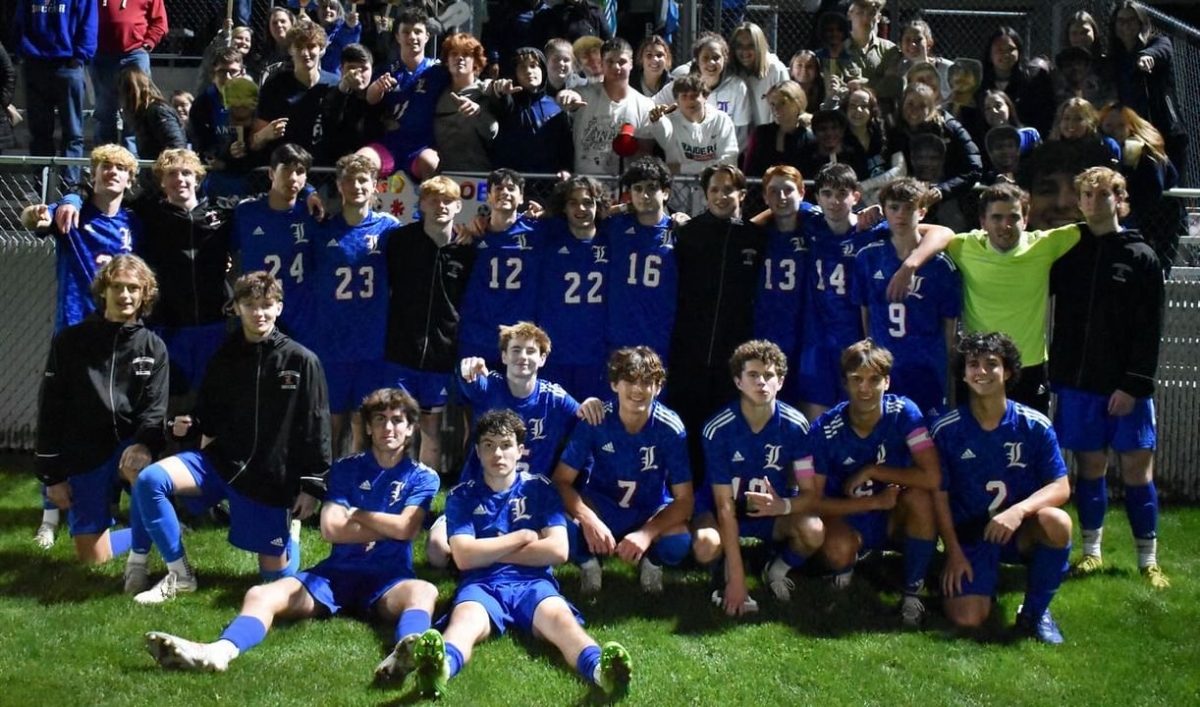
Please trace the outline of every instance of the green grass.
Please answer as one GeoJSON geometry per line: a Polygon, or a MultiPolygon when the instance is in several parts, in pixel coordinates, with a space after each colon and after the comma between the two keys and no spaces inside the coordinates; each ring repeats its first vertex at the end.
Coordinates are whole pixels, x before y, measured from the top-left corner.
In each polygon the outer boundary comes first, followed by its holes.
{"type": "MultiPolygon", "coordinates": [[[[632,568],[609,565],[603,599],[577,603],[596,639],[622,641],[633,654],[636,669],[628,704],[1054,704],[1197,704],[1200,700],[1200,508],[1172,508],[1161,517],[1162,561],[1175,586],[1165,592],[1152,592],[1137,575],[1125,516],[1116,503],[1107,528],[1105,574],[1084,580],[1068,580],[1052,607],[1068,641],[1058,649],[1009,638],[1007,628],[1021,599],[1022,571],[1006,572],[994,624],[975,636],[950,632],[932,599],[929,626],[917,633],[897,629],[895,582],[900,563],[890,556],[860,571],[848,593],[833,593],[820,578],[798,578],[792,605],[777,606],[756,585],[751,589],[764,608],[754,619],[729,621],[709,601],[703,572],[668,573],[666,596],[657,599],[641,596],[632,568]]],[[[413,702],[411,683],[403,688],[372,686],[372,669],[390,647],[392,628],[343,619],[278,625],[264,644],[235,661],[225,674],[192,674],[159,670],[144,650],[141,637],[148,630],[166,630],[199,640],[213,640],[237,610],[244,591],[255,583],[255,561],[227,546],[221,529],[201,529],[186,535],[190,557],[201,575],[201,591],[160,607],[139,607],[120,593],[120,561],[96,569],[77,566],[65,533],[51,552],[38,551],[31,540],[38,517],[36,489],[25,458],[0,457],[0,562],[0,705],[146,705],[380,704],[413,702]]],[[[481,645],[464,672],[451,682],[447,705],[559,705],[591,702],[596,696],[554,652],[533,640],[509,635],[481,645]]],[[[326,551],[315,529],[304,529],[305,563],[324,557],[326,551]]],[[[565,567],[560,574],[568,598],[577,599],[575,570],[565,567]]],[[[424,572],[449,600],[454,585],[447,577],[424,572]]]]}

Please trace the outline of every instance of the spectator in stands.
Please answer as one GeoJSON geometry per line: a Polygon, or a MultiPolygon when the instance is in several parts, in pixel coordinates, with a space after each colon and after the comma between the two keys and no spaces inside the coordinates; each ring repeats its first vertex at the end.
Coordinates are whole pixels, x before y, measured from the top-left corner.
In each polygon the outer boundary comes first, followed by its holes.
{"type": "MultiPolygon", "coordinates": [[[[33,155],[79,157],[84,155],[83,112],[85,89],[84,66],[93,60],[97,42],[97,3],[92,0],[70,0],[66,2],[43,4],[28,0],[21,0],[17,8],[15,34],[18,40],[18,53],[23,57],[27,114],[31,136],[30,151],[33,155]],[[56,150],[54,140],[54,114],[57,109],[63,147],[61,153],[56,150]]],[[[77,167],[64,168],[64,175],[69,181],[78,182],[80,171],[77,167]]]]}
{"type": "Polygon", "coordinates": [[[367,103],[366,91],[371,79],[373,58],[371,52],[362,44],[349,44],[342,49],[339,81],[336,89],[326,93],[320,107],[323,137],[318,147],[320,151],[315,157],[315,164],[322,166],[333,166],[341,157],[357,150],[366,144],[381,138],[382,130],[378,111],[367,103]]]}
{"type": "Polygon", "coordinates": [[[797,52],[793,55],[789,65],[789,72],[792,79],[798,83],[805,93],[807,99],[806,104],[813,110],[819,110],[823,105],[826,95],[826,82],[822,72],[822,68],[820,60],[813,51],[805,49],[797,52]]]}
{"type": "Polygon", "coordinates": [[[817,22],[818,35],[821,39],[821,47],[815,51],[815,56],[819,59],[826,84],[826,91],[830,94],[836,93],[832,89],[840,85],[848,77],[861,78],[857,67],[851,67],[852,59],[849,49],[850,24],[846,17],[839,12],[826,12],[818,17],[817,22]]]}
{"type": "Polygon", "coordinates": [[[320,119],[320,105],[327,94],[336,89],[337,77],[321,69],[320,61],[325,49],[327,39],[324,30],[316,23],[299,23],[290,30],[287,38],[292,71],[277,73],[266,80],[261,89],[254,124],[254,133],[249,142],[249,150],[267,155],[277,146],[287,143],[296,144],[315,154],[326,130],[320,119]]]}
{"type": "Polygon", "coordinates": [[[1081,49],[1086,50],[1095,61],[1104,61],[1106,57],[1101,29],[1098,23],[1092,15],[1084,9],[1075,12],[1067,22],[1062,43],[1064,47],[1081,49]]]}
{"type": "Polygon", "coordinates": [[[767,96],[770,89],[788,78],[788,70],[774,53],[770,51],[766,36],[759,26],[751,22],[745,22],[736,27],[731,36],[733,55],[732,69],[735,74],[741,77],[747,86],[751,111],[751,125],[755,126],[771,122],[772,115],[767,96]]]}
{"type": "Polygon", "coordinates": [[[1021,156],[1021,136],[1016,128],[1006,125],[1000,125],[990,130],[985,136],[986,166],[980,183],[987,186],[1004,181],[1015,184],[1021,156]]]}
{"type": "Polygon", "coordinates": [[[886,67],[897,60],[901,53],[895,43],[878,36],[878,29],[883,8],[886,4],[886,0],[852,0],[847,11],[850,24],[850,40],[847,47],[851,63],[858,69],[857,74],[862,77],[885,103],[899,98],[898,86],[889,86],[886,80],[886,67]]]}
{"type": "Polygon", "coordinates": [[[497,138],[493,144],[493,162],[496,167],[506,167],[522,173],[553,173],[570,171],[574,165],[574,145],[570,117],[546,91],[547,62],[541,51],[533,47],[522,47],[514,53],[515,71],[511,71],[515,79],[500,79],[493,82],[492,87],[495,97],[490,104],[498,122],[497,138]]]}
{"type": "Polygon", "coordinates": [[[606,41],[613,37],[611,30],[600,9],[586,0],[564,0],[559,4],[536,13],[532,20],[530,30],[535,45],[541,46],[553,38],[562,38],[569,42],[573,42],[583,36],[596,36],[606,41]]]}
{"type": "Polygon", "coordinates": [[[1048,134],[1052,123],[1054,107],[1046,97],[1053,95],[1053,87],[1048,72],[1026,61],[1021,37],[1013,27],[1001,26],[988,39],[985,52],[981,59],[983,66],[983,79],[979,90],[1002,90],[1010,96],[1017,110],[1020,121],[1035,128],[1042,134],[1048,134]]]}
{"type": "Polygon", "coordinates": [[[118,113],[120,107],[118,77],[120,71],[129,66],[136,67],[149,77],[151,70],[149,52],[161,41],[168,31],[168,20],[163,0],[123,0],[119,2],[99,2],[98,7],[97,49],[91,68],[92,83],[95,96],[94,117],[96,124],[94,139],[95,144],[116,142],[120,138],[130,152],[138,153],[133,126],[127,125],[118,133],[121,122],[118,113]]]}
{"type": "Polygon", "coordinates": [[[1116,83],[1118,99],[1151,122],[1161,133],[1166,143],[1166,152],[1172,163],[1181,168],[1185,167],[1188,144],[1188,136],[1179,115],[1175,93],[1173,58],[1175,49],[1169,38],[1154,31],[1144,7],[1129,0],[1122,0],[1111,15],[1109,43],[1112,75],[1116,83]]]}
{"type": "Polygon", "coordinates": [[[774,117],[773,121],[755,127],[745,151],[744,172],[748,177],[760,177],[773,165],[782,164],[799,165],[804,146],[812,142],[814,138],[808,127],[807,98],[798,82],[788,80],[774,86],[768,93],[768,101],[774,117]]]}
{"type": "Polygon", "coordinates": [[[171,105],[178,117],[186,135],[190,119],[190,112],[195,100],[194,96],[191,92],[181,89],[177,89],[172,92],[170,100],[171,105]]]}
{"type": "Polygon", "coordinates": [[[931,133],[939,137],[946,145],[944,176],[942,181],[932,184],[927,197],[929,208],[943,200],[960,197],[971,189],[981,176],[982,164],[978,148],[965,128],[954,118],[945,114],[938,106],[937,96],[929,86],[917,83],[909,85],[904,92],[901,105],[901,119],[891,134],[888,141],[890,150],[903,152],[909,165],[913,165],[913,156],[909,150],[910,140],[917,134],[931,133]]]}
{"type": "Polygon", "coordinates": [[[352,43],[357,43],[361,40],[362,28],[356,4],[351,4],[349,13],[345,11],[340,0],[318,0],[318,11],[320,22],[327,35],[327,47],[321,61],[321,69],[340,76],[341,56],[343,48],[352,43]]]}
{"type": "Polygon", "coordinates": [[[167,101],[149,75],[143,72],[135,65],[130,65],[120,72],[118,88],[123,116],[136,138],[139,159],[154,160],[166,148],[186,148],[187,142],[184,126],[178,114],[167,101]]]}
{"type": "MultiPolygon", "coordinates": [[[[737,132],[738,144],[746,144],[752,120],[752,110],[746,84],[733,70],[730,64],[730,49],[724,38],[714,33],[704,32],[694,42],[692,61],[678,67],[672,73],[676,78],[689,74],[699,76],[709,90],[708,102],[710,106],[730,116],[737,132]]],[[[658,104],[669,103],[672,97],[671,89],[664,89],[653,99],[658,104]]]]}
{"type": "Polygon", "coordinates": [[[931,53],[934,43],[931,27],[924,19],[914,18],[903,26],[900,33],[899,52],[890,54],[890,61],[882,67],[883,76],[876,83],[883,87],[885,102],[893,105],[899,98],[905,85],[904,78],[910,69],[919,64],[929,64],[935,69],[939,80],[939,94],[944,97],[949,97],[951,92],[948,74],[953,61],[931,53]]]}
{"type": "Polygon", "coordinates": [[[256,78],[261,85],[284,65],[289,61],[287,36],[295,23],[295,17],[286,7],[274,7],[269,14],[267,24],[267,39],[252,55],[246,66],[247,73],[256,78]]]}
{"type": "Polygon", "coordinates": [[[572,43],[572,50],[575,61],[575,66],[580,67],[577,75],[583,83],[593,83],[603,80],[603,64],[601,52],[603,41],[599,37],[591,36],[585,36],[577,39],[572,43]]]}
{"type": "Polygon", "coordinates": [[[13,109],[12,104],[15,92],[16,72],[10,57],[6,49],[0,44],[0,154],[5,149],[9,149],[16,146],[13,121],[10,116],[13,109]]]}
{"type": "Polygon", "coordinates": [[[653,97],[672,81],[671,73],[673,60],[671,48],[661,36],[652,35],[645,38],[638,47],[636,54],[637,60],[636,65],[631,74],[630,84],[644,96],[653,97]]]}
{"type": "Polygon", "coordinates": [[[479,77],[487,62],[482,45],[475,37],[466,33],[456,33],[446,37],[442,44],[442,61],[450,75],[450,83],[442,93],[435,106],[434,129],[435,144],[438,148],[439,169],[448,172],[487,172],[491,170],[491,148],[498,131],[498,123],[484,100],[486,85],[479,77]]]}
{"type": "Polygon", "coordinates": [[[866,156],[856,140],[850,137],[850,125],[845,113],[835,109],[826,109],[817,112],[812,118],[812,131],[815,139],[801,148],[800,159],[796,165],[803,174],[815,175],[826,165],[832,163],[846,164],[855,171],[856,180],[866,177],[866,156]]]}
{"type": "MultiPolygon", "coordinates": [[[[1021,138],[1020,150],[1022,155],[1027,154],[1042,141],[1038,129],[1022,125],[1017,114],[1016,108],[1010,96],[1002,90],[990,90],[983,93],[980,103],[982,122],[975,127],[981,135],[986,136],[987,132],[997,127],[1004,126],[1010,126],[1016,128],[1021,138]]],[[[978,143],[979,137],[972,131],[972,136],[978,143]]],[[[971,126],[964,126],[971,130],[971,126]]]]}
{"type": "Polygon", "coordinates": [[[221,92],[229,81],[243,75],[243,55],[235,47],[227,47],[214,54],[212,80],[198,96],[191,112],[188,127],[188,136],[191,146],[208,168],[202,191],[211,201],[224,197],[244,195],[250,190],[245,180],[251,169],[259,163],[262,153],[248,153],[244,150],[245,142],[231,123],[229,113],[221,92]],[[240,142],[239,148],[235,151],[231,146],[240,142]]]}
{"type": "MultiPolygon", "coordinates": [[[[544,0],[510,0],[498,3],[489,12],[488,17],[482,28],[481,39],[487,53],[488,65],[501,71],[510,70],[514,67],[513,63],[517,50],[526,47],[541,47],[544,43],[539,43],[533,32],[533,20],[536,15],[547,9],[548,5],[544,0]]],[[[511,74],[505,74],[505,78],[513,78],[511,74]]]]}
{"type": "Polygon", "coordinates": [[[298,22],[306,20],[316,23],[320,21],[320,9],[318,0],[286,0],[285,4],[294,14],[298,22]]]}
{"type": "Polygon", "coordinates": [[[1061,141],[1086,155],[1085,160],[1090,163],[1114,165],[1120,159],[1121,149],[1117,141],[1099,132],[1099,117],[1095,108],[1083,98],[1069,98],[1060,105],[1057,111],[1053,128],[1048,139],[1052,141],[1061,141]]]}
{"type": "Polygon", "coordinates": [[[733,165],[738,155],[738,144],[732,122],[727,115],[709,106],[706,101],[708,89],[699,77],[689,75],[675,80],[671,85],[675,100],[672,104],[659,104],[649,113],[650,131],[665,155],[665,161],[673,174],[698,175],[711,165],[722,163],[733,165]]]}
{"type": "Polygon", "coordinates": [[[1114,99],[1116,94],[1115,86],[1109,77],[1102,75],[1102,63],[1086,50],[1078,47],[1069,47],[1056,55],[1056,69],[1052,74],[1055,90],[1055,100],[1060,104],[1069,98],[1075,97],[1084,99],[1096,106],[1103,105],[1114,99]]]}
{"type": "Polygon", "coordinates": [[[863,200],[868,205],[877,203],[876,196],[882,185],[905,173],[904,153],[888,150],[887,135],[878,101],[870,87],[862,86],[850,90],[842,107],[850,126],[849,134],[857,143],[865,156],[867,177],[859,182],[863,200]]]}

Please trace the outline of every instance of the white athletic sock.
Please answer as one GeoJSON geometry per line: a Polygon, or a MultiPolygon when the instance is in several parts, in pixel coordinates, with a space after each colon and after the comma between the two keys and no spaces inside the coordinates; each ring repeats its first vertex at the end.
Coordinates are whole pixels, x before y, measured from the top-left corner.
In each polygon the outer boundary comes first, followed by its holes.
{"type": "Polygon", "coordinates": [[[186,556],[182,556],[178,560],[167,562],[167,569],[176,573],[179,578],[193,578],[193,572],[187,560],[186,556]]]}
{"type": "Polygon", "coordinates": [[[215,654],[220,655],[224,654],[229,662],[238,656],[240,652],[236,645],[231,641],[227,639],[220,639],[208,645],[215,654]]]}
{"type": "Polygon", "coordinates": [[[148,562],[148,554],[138,553],[131,550],[127,556],[126,565],[146,565],[148,562]]]}
{"type": "Polygon", "coordinates": [[[1135,546],[1138,557],[1138,565],[1140,569],[1157,564],[1156,551],[1156,546],[1157,542],[1156,538],[1135,538],[1135,546]]]}
{"type": "Polygon", "coordinates": [[[1091,530],[1086,529],[1082,530],[1082,550],[1084,555],[1093,555],[1099,557],[1101,556],[1101,545],[1102,543],[1103,527],[1097,529],[1091,530]]]}
{"type": "Polygon", "coordinates": [[[41,523],[56,526],[60,525],[60,510],[56,508],[54,509],[43,509],[42,519],[41,523]]]}

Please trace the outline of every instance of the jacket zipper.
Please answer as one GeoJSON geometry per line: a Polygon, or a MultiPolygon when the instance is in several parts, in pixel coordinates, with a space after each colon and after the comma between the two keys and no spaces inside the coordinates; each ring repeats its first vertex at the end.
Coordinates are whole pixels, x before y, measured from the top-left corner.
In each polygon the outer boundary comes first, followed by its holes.
{"type": "Polygon", "coordinates": [[[1097,240],[1089,292],[1088,305],[1085,315],[1085,322],[1083,339],[1080,354],[1080,361],[1076,376],[1076,388],[1082,388],[1085,371],[1087,367],[1086,357],[1088,349],[1088,342],[1090,338],[1091,320],[1091,315],[1094,309],[1094,304],[1098,271],[1103,243],[1098,238],[1097,240]]]}
{"type": "Polygon", "coordinates": [[[419,368],[423,368],[425,364],[425,360],[427,353],[430,336],[430,329],[432,314],[432,308],[434,296],[434,289],[441,267],[441,248],[436,248],[434,255],[434,267],[432,271],[429,292],[429,296],[427,306],[427,316],[424,328],[424,336],[421,355],[420,359],[419,368]]]}
{"type": "Polygon", "coordinates": [[[262,352],[265,342],[256,343],[257,355],[255,382],[254,423],[254,433],[250,452],[242,464],[240,469],[227,481],[230,485],[244,472],[256,454],[259,429],[260,395],[261,387],[262,352]]]}
{"type": "Polygon", "coordinates": [[[120,442],[120,437],[115,398],[115,373],[118,343],[120,339],[121,330],[119,326],[113,337],[112,355],[110,361],[109,389],[110,407],[114,437],[116,441],[120,442]]]}
{"type": "Polygon", "coordinates": [[[710,332],[710,340],[706,362],[706,366],[712,367],[712,359],[715,346],[715,339],[721,316],[721,308],[723,297],[723,287],[726,274],[726,265],[729,242],[733,225],[732,219],[727,228],[722,247],[722,254],[720,262],[720,275],[718,285],[717,298],[714,309],[714,318],[712,328],[710,332]]]}
{"type": "Polygon", "coordinates": [[[194,211],[188,211],[189,229],[189,242],[191,253],[190,261],[192,280],[192,297],[194,312],[193,326],[198,325],[200,320],[199,313],[199,299],[197,295],[199,291],[197,279],[196,266],[196,258],[198,254],[195,247],[194,228],[194,211]]]}

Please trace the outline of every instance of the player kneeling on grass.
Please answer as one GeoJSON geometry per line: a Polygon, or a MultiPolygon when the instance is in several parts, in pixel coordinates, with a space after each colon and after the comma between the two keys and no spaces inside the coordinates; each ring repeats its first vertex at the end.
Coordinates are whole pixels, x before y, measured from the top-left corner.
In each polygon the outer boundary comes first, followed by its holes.
{"type": "Polygon", "coordinates": [[[152,270],[136,255],[118,255],[99,270],[91,288],[100,311],[61,331],[53,340],[39,395],[37,453],[37,472],[52,503],[66,511],[78,559],[87,563],[101,563],[127,551],[133,541],[130,529],[110,531],[113,521],[110,504],[118,473],[131,481],[164,447],[163,428],[168,396],[168,354],[162,339],[141,324],[157,300],[158,285],[152,270]]]}
{"type": "MultiPolygon", "coordinates": [[[[789,600],[793,584],[787,577],[789,570],[800,565],[821,546],[824,536],[820,520],[804,511],[794,497],[799,485],[801,495],[811,497],[813,489],[812,474],[800,479],[801,463],[807,456],[808,422],[798,410],[776,399],[787,372],[787,358],[776,344],[756,339],[737,346],[728,364],[740,399],[722,409],[703,428],[702,438],[708,486],[697,493],[693,551],[699,563],[717,563],[724,554],[723,579],[716,582],[726,614],[738,615],[754,606],[746,589],[744,565],[739,540],[752,537],[776,546],[775,556],[764,570],[764,580],[778,600],[789,600]],[[771,505],[771,489],[779,489],[783,496],[771,505]]],[[[713,575],[722,576],[718,564],[713,575]]]]}
{"type": "Polygon", "coordinates": [[[904,561],[901,618],[906,627],[919,626],[925,610],[919,596],[936,545],[932,495],[940,485],[940,462],[920,411],[910,399],[887,393],[893,360],[890,352],[867,339],[846,347],[841,356],[841,372],[849,398],[818,417],[809,435],[816,485],[824,494],[813,505],[825,525],[825,541],[819,553],[835,574],[834,586],[847,587],[860,552],[890,548],[899,535],[904,561]]]}
{"type": "Polygon", "coordinates": [[[602,424],[577,424],[552,478],[574,523],[571,527],[571,559],[580,564],[581,592],[592,595],[601,589],[602,571],[598,557],[615,555],[632,564],[639,564],[641,589],[652,594],[663,591],[661,565],[677,565],[687,556],[691,538],[686,525],[692,514],[694,499],[684,426],[678,415],[657,401],[667,374],[657,354],[646,345],[616,350],[609,360],[609,380],[617,400],[607,402],[602,424]],[[580,489],[575,488],[577,477],[592,464],[580,489]]]}
{"type": "Polygon", "coordinates": [[[943,482],[935,501],[937,524],[947,552],[942,578],[945,614],[958,626],[977,627],[988,618],[995,597],[1000,563],[1028,563],[1027,590],[1017,621],[1018,629],[1048,644],[1060,644],[1064,640],[1048,609],[1067,569],[1072,528],[1070,517],[1060,508],[1071,496],[1067,473],[1054,429],[1045,415],[1007,398],[1006,388],[1014,383],[1020,371],[1020,354],[1010,338],[1000,333],[968,334],[958,345],[963,378],[969,389],[969,402],[940,417],[931,428],[943,465],[943,482]]]}
{"type": "Polygon", "coordinates": [[[475,450],[483,468],[483,479],[460,484],[447,496],[446,507],[450,547],[463,575],[444,632],[426,631],[412,648],[419,692],[428,698],[444,694],[447,680],[459,672],[470,657],[475,644],[512,626],[553,643],[580,674],[611,695],[626,689],[631,675],[631,660],[621,644],[609,642],[602,648],[584,631],[574,608],[561,595],[550,568],[568,560],[567,522],[559,496],[546,478],[517,471],[527,430],[518,415],[506,409],[486,413],[477,422],[475,450]]]}
{"type": "Polygon", "coordinates": [[[193,511],[205,510],[223,499],[230,500],[230,543],[258,555],[260,574],[269,581],[296,574],[299,562],[298,524],[291,533],[293,515],[301,520],[314,512],[319,498],[324,496],[331,455],[328,405],[324,375],[317,357],[278,330],[275,323],[283,308],[282,284],[268,273],[259,271],[241,276],[234,285],[234,308],[240,320],[239,330],[229,336],[210,361],[201,386],[194,417],[177,416],[175,426],[199,425],[202,449],[166,458],[142,470],[133,486],[133,545],[125,570],[125,589],[140,604],[158,604],[172,599],[180,592],[195,592],[198,582],[184,552],[180,525],[171,497],[180,496],[193,511]],[[157,584],[145,590],[150,543],[138,539],[150,539],[162,555],[169,571],[157,584]]]}
{"type": "Polygon", "coordinates": [[[341,459],[330,469],[328,493],[321,512],[321,536],[334,544],[328,558],[305,571],[247,591],[240,613],[215,642],[203,644],[153,631],[146,635],[147,648],[161,666],[224,672],[231,660],[262,642],[275,619],[299,619],[329,616],[344,610],[361,617],[396,621],[396,649],[375,670],[377,678],[403,677],[411,669],[410,646],[429,626],[438,591],[432,584],[414,577],[411,541],[422,528],[423,519],[440,485],[437,473],[407,457],[407,449],[417,429],[420,411],[412,396],[400,389],[379,389],[366,396],[359,411],[367,427],[370,450],[341,459]]]}

